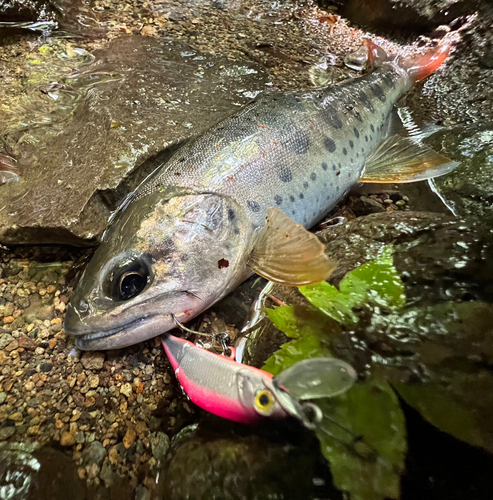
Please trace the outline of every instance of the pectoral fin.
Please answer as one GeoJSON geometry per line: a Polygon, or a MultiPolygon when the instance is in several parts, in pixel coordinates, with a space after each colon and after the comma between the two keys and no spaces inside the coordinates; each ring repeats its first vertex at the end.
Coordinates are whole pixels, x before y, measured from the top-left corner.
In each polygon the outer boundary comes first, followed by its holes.
{"type": "Polygon", "coordinates": [[[288,391],[291,396],[298,400],[303,400],[329,397],[333,397],[344,393],[351,388],[357,379],[357,375],[354,369],[347,363],[337,358],[310,358],[296,363],[292,366],[275,377],[274,381],[288,391]]]}
{"type": "Polygon", "coordinates": [[[409,138],[395,135],[386,139],[372,151],[365,164],[365,168],[360,182],[375,183],[406,183],[429,179],[443,175],[453,170],[459,164],[436,152],[426,145],[409,138]]]}
{"type": "Polygon", "coordinates": [[[270,208],[267,213],[265,226],[256,240],[255,245],[250,255],[248,265],[256,273],[271,281],[288,286],[300,286],[321,281],[327,279],[337,265],[325,255],[325,247],[316,236],[294,221],[277,208],[270,208]]]}

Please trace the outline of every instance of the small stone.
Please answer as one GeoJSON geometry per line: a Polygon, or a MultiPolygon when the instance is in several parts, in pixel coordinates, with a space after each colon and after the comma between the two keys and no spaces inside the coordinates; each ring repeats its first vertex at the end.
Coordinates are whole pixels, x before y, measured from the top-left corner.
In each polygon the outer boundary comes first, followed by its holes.
{"type": "Polygon", "coordinates": [[[8,324],[13,322],[15,318],[12,316],[6,316],[8,317],[4,317],[3,322],[4,324],[8,324]]]}
{"type": "Polygon", "coordinates": [[[96,464],[95,463],[88,465],[86,468],[87,476],[89,479],[93,479],[96,478],[100,470],[99,466],[96,464]]]}
{"type": "Polygon", "coordinates": [[[0,392],[0,405],[3,404],[7,396],[8,395],[4,392],[0,392]]]}
{"type": "Polygon", "coordinates": [[[85,352],[81,359],[82,364],[86,370],[99,370],[103,368],[105,356],[103,352],[85,352]]]}
{"type": "Polygon", "coordinates": [[[75,435],[69,432],[66,431],[61,434],[60,444],[63,446],[73,446],[75,443],[75,435]]]}
{"type": "Polygon", "coordinates": [[[89,383],[89,387],[93,389],[98,387],[99,385],[99,376],[97,375],[90,375],[88,381],[89,383]]]}
{"type": "Polygon", "coordinates": [[[77,431],[75,435],[75,439],[76,443],[81,444],[85,442],[85,436],[83,432],[81,431],[77,431]]]}
{"type": "Polygon", "coordinates": [[[388,198],[386,199],[384,199],[383,202],[388,205],[392,204],[393,203],[392,199],[388,198]]]}
{"type": "Polygon", "coordinates": [[[83,454],[84,460],[89,464],[94,464],[101,465],[102,462],[106,454],[106,450],[101,442],[97,441],[93,441],[84,449],[83,454]]]}
{"type": "Polygon", "coordinates": [[[395,205],[400,207],[401,206],[405,206],[406,202],[402,199],[397,201],[396,200],[395,205]]]}
{"type": "Polygon", "coordinates": [[[149,25],[147,25],[143,27],[140,33],[143,36],[152,36],[154,37],[158,35],[157,29],[153,26],[149,25]]]}
{"type": "Polygon", "coordinates": [[[0,427],[0,441],[3,441],[9,438],[15,434],[15,427],[9,427],[0,427]]]}
{"type": "Polygon", "coordinates": [[[170,439],[165,433],[161,432],[156,432],[151,434],[151,438],[150,440],[151,444],[151,448],[153,456],[156,460],[162,460],[166,454],[167,451],[170,445],[170,439]]]}
{"type": "Polygon", "coordinates": [[[126,433],[123,439],[123,443],[126,449],[130,448],[134,442],[136,438],[136,433],[133,429],[129,428],[126,433]]]}
{"type": "Polygon", "coordinates": [[[53,365],[49,363],[42,363],[40,366],[40,370],[45,373],[46,373],[50,372],[53,367],[53,365]]]}
{"type": "Polygon", "coordinates": [[[13,341],[14,339],[11,335],[7,333],[3,333],[0,338],[0,349],[3,349],[13,341]]]}
{"type": "Polygon", "coordinates": [[[57,339],[55,338],[51,338],[53,339],[50,339],[48,343],[49,345],[49,349],[54,349],[57,344],[57,339]]]}
{"type": "Polygon", "coordinates": [[[43,288],[44,289],[40,289],[38,292],[40,296],[44,296],[47,292],[47,290],[43,288]]]}
{"type": "Polygon", "coordinates": [[[22,413],[20,412],[16,412],[9,415],[8,419],[13,421],[16,422],[21,422],[23,419],[22,413]]]}
{"type": "Polygon", "coordinates": [[[39,425],[36,425],[29,427],[27,430],[28,435],[36,435],[39,433],[40,427],[39,425]]]}
{"type": "Polygon", "coordinates": [[[53,325],[62,324],[62,319],[60,318],[55,318],[51,320],[51,324],[53,325]]]}
{"type": "Polygon", "coordinates": [[[113,446],[110,450],[108,455],[110,463],[114,465],[118,463],[120,457],[119,456],[118,450],[117,446],[113,446]]]}
{"type": "Polygon", "coordinates": [[[120,389],[120,392],[126,396],[128,399],[132,393],[132,385],[129,383],[124,383],[120,389]]]}
{"type": "Polygon", "coordinates": [[[135,500],[151,500],[151,496],[150,492],[146,487],[142,485],[138,485],[136,488],[135,493],[135,500]]]}
{"type": "Polygon", "coordinates": [[[47,288],[47,293],[52,294],[56,292],[56,286],[54,285],[49,285],[47,288]]]}

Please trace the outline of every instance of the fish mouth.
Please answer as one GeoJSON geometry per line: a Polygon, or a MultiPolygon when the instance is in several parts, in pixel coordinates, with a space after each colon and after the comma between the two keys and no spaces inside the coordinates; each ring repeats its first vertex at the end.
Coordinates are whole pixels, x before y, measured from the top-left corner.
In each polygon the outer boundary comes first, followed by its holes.
{"type": "Polygon", "coordinates": [[[76,347],[82,350],[105,350],[118,349],[130,346],[157,336],[170,330],[176,326],[170,313],[165,314],[160,314],[143,318],[138,318],[125,324],[105,329],[100,329],[82,334],[78,334],[75,340],[76,347]]]}

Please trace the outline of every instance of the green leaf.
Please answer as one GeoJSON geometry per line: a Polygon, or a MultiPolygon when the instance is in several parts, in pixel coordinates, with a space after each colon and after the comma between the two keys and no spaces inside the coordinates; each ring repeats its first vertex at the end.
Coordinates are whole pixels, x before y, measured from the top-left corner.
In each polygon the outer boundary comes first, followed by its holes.
{"type": "Polygon", "coordinates": [[[387,246],[378,258],[353,270],[344,277],[340,284],[339,290],[326,282],[300,287],[300,292],[307,298],[310,303],[338,322],[347,324],[358,322],[358,316],[353,312],[354,307],[370,301],[383,308],[402,307],[405,303],[404,286],[396,270],[393,265],[392,248],[387,246]]]}
{"type": "Polygon", "coordinates": [[[351,500],[382,500],[386,498],[400,498],[400,476],[403,470],[407,445],[405,429],[405,421],[398,399],[388,383],[384,379],[370,378],[363,383],[359,383],[344,395],[334,398],[325,400],[320,404],[324,417],[316,432],[321,444],[322,452],[329,462],[335,486],[348,493],[351,500]]]}
{"type": "Polygon", "coordinates": [[[262,369],[270,373],[274,376],[301,360],[314,357],[332,356],[330,351],[320,340],[326,338],[332,325],[324,318],[318,317],[305,311],[304,317],[297,316],[295,307],[291,306],[283,306],[272,309],[267,309],[266,314],[276,327],[282,331],[288,336],[295,339],[285,344],[275,353],[269,358],[262,369]]]}

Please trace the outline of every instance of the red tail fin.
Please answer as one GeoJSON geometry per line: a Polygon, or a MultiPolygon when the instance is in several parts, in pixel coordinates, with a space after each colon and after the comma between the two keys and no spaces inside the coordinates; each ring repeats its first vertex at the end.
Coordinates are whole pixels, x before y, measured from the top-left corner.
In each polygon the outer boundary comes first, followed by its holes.
{"type": "Polygon", "coordinates": [[[415,81],[419,81],[425,78],[435,71],[447,59],[452,45],[445,43],[434,48],[422,55],[418,55],[408,59],[399,59],[398,64],[406,70],[411,78],[415,81]]]}

